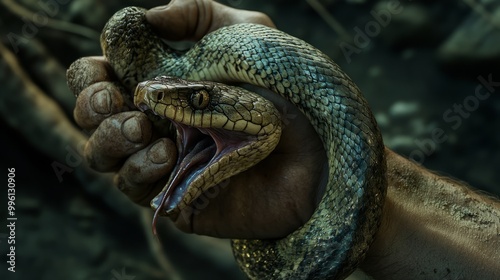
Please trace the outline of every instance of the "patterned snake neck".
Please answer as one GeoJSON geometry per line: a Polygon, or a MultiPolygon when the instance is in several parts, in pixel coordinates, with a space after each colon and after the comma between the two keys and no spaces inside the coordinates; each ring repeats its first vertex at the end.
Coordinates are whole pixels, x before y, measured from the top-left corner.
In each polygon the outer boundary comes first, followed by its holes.
{"type": "Polygon", "coordinates": [[[242,270],[252,279],[341,279],[347,277],[362,260],[378,229],[387,185],[383,142],[375,120],[359,89],[343,71],[328,57],[305,42],[280,31],[255,24],[239,24],[219,29],[207,35],[185,53],[179,53],[166,46],[152,31],[145,18],[145,9],[130,7],[117,12],[106,25],[101,36],[101,43],[104,53],[118,76],[127,87],[134,88],[138,82],[151,79],[159,75],[175,76],[183,79],[252,84],[269,89],[294,103],[307,117],[322,140],[328,159],[329,169],[326,190],[317,208],[308,222],[285,238],[277,240],[232,240],[233,252],[242,270]]]}

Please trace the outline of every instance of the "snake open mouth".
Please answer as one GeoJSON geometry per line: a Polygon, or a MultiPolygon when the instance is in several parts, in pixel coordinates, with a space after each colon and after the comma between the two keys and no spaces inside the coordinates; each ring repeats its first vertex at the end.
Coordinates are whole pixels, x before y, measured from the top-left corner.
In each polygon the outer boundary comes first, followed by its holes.
{"type": "Polygon", "coordinates": [[[156,199],[151,203],[155,209],[160,209],[164,207],[167,213],[175,208],[179,204],[186,193],[188,187],[192,181],[208,164],[215,155],[217,151],[217,145],[215,141],[212,137],[208,137],[205,133],[198,129],[181,124],[172,122],[177,130],[177,137],[178,157],[176,165],[170,176],[168,183],[162,191],[161,199],[156,199]]]}
{"type": "Polygon", "coordinates": [[[156,209],[155,216],[172,213],[180,205],[183,200],[188,203],[193,202],[196,198],[190,191],[189,187],[198,177],[201,173],[212,165],[218,162],[226,155],[246,145],[252,140],[252,136],[243,133],[214,128],[197,128],[189,126],[172,121],[177,131],[177,140],[178,156],[177,163],[173,170],[167,183],[162,191],[151,203],[152,207],[156,209]],[[188,201],[183,198],[191,193],[191,197],[188,201]]]}

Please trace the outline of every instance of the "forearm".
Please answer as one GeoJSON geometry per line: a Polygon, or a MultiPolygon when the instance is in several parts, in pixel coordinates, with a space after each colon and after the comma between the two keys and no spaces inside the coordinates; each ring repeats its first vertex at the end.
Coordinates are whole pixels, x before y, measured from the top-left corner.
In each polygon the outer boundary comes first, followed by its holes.
{"type": "Polygon", "coordinates": [[[389,184],[382,225],[376,240],[370,249],[362,268],[376,279],[500,279],[500,203],[494,199],[478,194],[460,182],[434,174],[386,149],[388,165],[388,180],[389,184]]]}

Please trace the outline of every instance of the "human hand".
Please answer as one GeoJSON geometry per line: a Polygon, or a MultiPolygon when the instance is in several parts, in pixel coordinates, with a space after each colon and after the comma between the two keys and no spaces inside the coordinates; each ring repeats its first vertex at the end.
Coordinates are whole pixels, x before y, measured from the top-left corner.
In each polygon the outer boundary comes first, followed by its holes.
{"type": "MultiPolygon", "coordinates": [[[[176,217],[171,217],[177,227],[184,231],[220,237],[239,238],[277,238],[285,236],[307,221],[314,210],[319,198],[321,179],[326,157],[320,140],[306,118],[291,104],[273,93],[259,88],[246,86],[250,90],[254,91],[271,100],[283,115],[285,124],[280,143],[269,157],[247,171],[232,177],[225,183],[203,196],[189,208],[176,217]],[[208,202],[200,203],[210,197],[208,202]]],[[[94,169],[104,172],[116,172],[115,185],[137,204],[146,205],[160,192],[176,162],[177,152],[175,145],[170,139],[161,137],[148,118],[127,102],[125,92],[118,84],[110,66],[101,56],[77,60],[68,71],[69,86],[78,96],[74,116],[78,124],[83,128],[93,132],[85,148],[85,158],[94,169]]],[[[269,18],[259,13],[233,9],[212,1],[174,1],[166,7],[150,10],[147,14],[147,19],[164,38],[172,40],[197,40],[207,33],[223,26],[240,22],[254,22],[274,26],[269,18]]]]}

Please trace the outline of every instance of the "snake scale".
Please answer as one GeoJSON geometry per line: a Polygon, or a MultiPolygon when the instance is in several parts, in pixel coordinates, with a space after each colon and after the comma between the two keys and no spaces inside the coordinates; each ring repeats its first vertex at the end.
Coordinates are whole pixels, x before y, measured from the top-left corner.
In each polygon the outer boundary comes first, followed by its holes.
{"type": "Polygon", "coordinates": [[[180,53],[171,49],[152,31],[145,18],[145,9],[130,6],[116,13],[106,25],[101,36],[101,45],[105,55],[122,83],[133,89],[138,83],[163,75],[190,80],[201,80],[225,83],[247,83],[266,88],[294,103],[307,117],[322,140],[328,157],[329,171],[325,192],[317,208],[308,222],[285,238],[277,240],[232,240],[233,253],[242,270],[252,279],[343,279],[352,272],[363,258],[378,228],[387,185],[385,171],[386,167],[383,142],[375,120],[359,89],[343,71],[328,57],[307,43],[278,30],[255,24],[238,24],[218,29],[204,37],[185,53],[180,53]]]}

